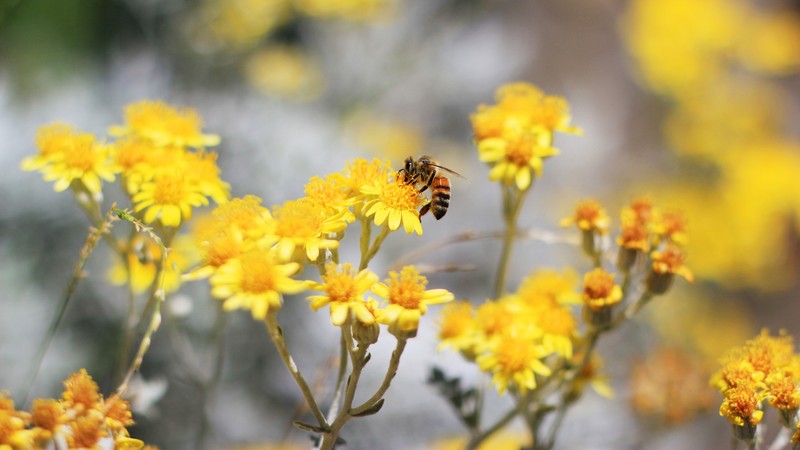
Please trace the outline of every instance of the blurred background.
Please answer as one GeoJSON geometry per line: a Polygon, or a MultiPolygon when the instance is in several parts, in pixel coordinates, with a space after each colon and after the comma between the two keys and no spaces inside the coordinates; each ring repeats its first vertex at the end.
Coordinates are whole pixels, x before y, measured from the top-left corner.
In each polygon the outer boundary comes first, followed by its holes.
{"type": "MultiPolygon", "coordinates": [[[[268,206],[301,196],[307,179],[341,170],[353,157],[389,159],[397,168],[406,156],[428,154],[465,177],[453,180],[453,200],[445,220],[424,222],[424,236],[392,235],[371,267],[383,277],[399,257],[462,232],[500,230],[500,188],[490,180],[473,147],[469,117],[480,103],[493,103],[494,90],[503,83],[525,80],[569,101],[574,124],[583,128],[585,136],[558,135],[556,143],[562,155],[547,161],[519,219],[522,227],[554,230],[579,199],[591,196],[605,204],[612,218],[632,199],[646,194],[664,208],[683,210],[689,221],[688,265],[699,278],[694,285],[681,284],[599,345],[616,398],[610,401],[590,393],[568,414],[557,448],[718,448],[730,445],[729,424],[718,415],[720,396],[707,385],[719,355],[765,328],[798,334],[798,275],[800,271],[800,3],[794,0],[603,0],[517,1],[501,0],[0,0],[0,388],[17,397],[72,272],[89,223],[69,193],[57,193],[36,173],[22,172],[20,162],[37,151],[33,139],[39,126],[62,120],[101,137],[122,120],[124,105],[144,98],[195,108],[205,119],[205,132],[222,136],[218,162],[234,196],[257,194],[268,206]]],[[[165,449],[254,448],[280,444],[309,446],[308,438],[290,424],[302,415],[302,399],[262,328],[245,313],[230,314],[220,340],[213,339],[213,304],[204,281],[186,285],[169,299],[177,330],[161,328],[145,360],[137,387],[132,435],[165,449]],[[213,387],[204,382],[213,369],[219,341],[223,350],[221,381],[213,387]]],[[[472,383],[483,382],[482,376],[455,353],[437,353],[435,309],[423,318],[418,338],[411,341],[381,413],[349,423],[343,435],[353,449],[445,448],[443,442],[464,432],[454,414],[425,381],[434,363],[472,383]]],[[[107,283],[110,254],[101,246],[94,254],[34,386],[32,397],[60,396],[62,379],[83,366],[109,394],[125,307],[125,290],[107,283]]],[[[280,319],[301,371],[322,389],[335,376],[336,332],[325,313],[311,313],[305,298],[287,298],[280,319]]],[[[429,273],[430,287],[444,287],[477,304],[489,297],[501,242],[483,240],[447,246],[416,261],[427,264],[466,264],[463,271],[429,273]]],[[[509,278],[511,286],[537,267],[589,269],[578,248],[530,240],[516,246],[509,278]]],[[[393,342],[384,335],[375,349],[365,385],[379,385],[393,342]]],[[[505,409],[508,398],[489,398],[490,414],[505,409]]],[[[525,442],[521,427],[512,426],[509,439],[525,442]]]]}

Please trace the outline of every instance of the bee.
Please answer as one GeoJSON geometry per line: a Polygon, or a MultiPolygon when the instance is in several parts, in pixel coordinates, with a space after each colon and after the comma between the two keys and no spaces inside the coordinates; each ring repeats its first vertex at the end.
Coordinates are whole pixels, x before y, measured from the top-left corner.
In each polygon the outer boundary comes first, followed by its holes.
{"type": "Polygon", "coordinates": [[[430,210],[438,221],[446,214],[450,201],[450,182],[449,178],[440,172],[445,172],[460,177],[461,175],[452,170],[440,165],[429,156],[422,156],[416,160],[409,156],[404,163],[404,167],[397,172],[404,182],[409,184],[413,184],[418,187],[420,194],[430,188],[431,192],[431,200],[419,210],[419,216],[422,217],[430,210]]]}

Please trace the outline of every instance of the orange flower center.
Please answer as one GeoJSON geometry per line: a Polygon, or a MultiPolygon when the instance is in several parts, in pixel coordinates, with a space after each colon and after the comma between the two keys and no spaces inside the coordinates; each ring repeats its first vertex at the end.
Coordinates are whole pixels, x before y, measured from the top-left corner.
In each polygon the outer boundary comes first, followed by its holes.
{"type": "Polygon", "coordinates": [[[427,280],[417,272],[415,268],[409,266],[402,269],[399,275],[395,272],[390,273],[391,280],[389,284],[389,301],[393,304],[399,305],[405,309],[412,310],[418,309],[424,293],[427,280]]]}
{"type": "Polygon", "coordinates": [[[598,268],[586,274],[584,281],[584,296],[589,299],[602,299],[610,296],[614,287],[614,281],[613,276],[602,269],[598,268]]]}
{"type": "Polygon", "coordinates": [[[167,205],[175,205],[179,204],[186,199],[188,191],[188,181],[184,175],[176,171],[173,172],[163,173],[156,178],[155,183],[153,196],[156,204],[167,205]]]}
{"type": "Polygon", "coordinates": [[[505,160],[512,164],[522,167],[528,165],[534,153],[534,147],[535,143],[530,133],[525,133],[520,136],[508,142],[505,156],[505,160]]]}
{"type": "Polygon", "coordinates": [[[274,215],[276,219],[276,234],[283,237],[304,238],[312,238],[318,236],[323,223],[323,212],[316,208],[311,203],[303,201],[291,201],[286,203],[276,211],[274,215]]]}
{"type": "Polygon", "coordinates": [[[336,271],[335,267],[329,269],[323,277],[325,284],[325,288],[331,302],[341,302],[345,303],[356,300],[358,292],[352,269],[349,265],[345,265],[340,272],[336,271]]]}
{"type": "Polygon", "coordinates": [[[273,262],[262,253],[255,252],[246,254],[241,256],[241,266],[242,272],[240,285],[244,292],[258,294],[276,290],[277,280],[277,274],[273,262]]]}
{"type": "Polygon", "coordinates": [[[500,342],[496,351],[496,357],[502,373],[517,373],[522,371],[529,367],[531,361],[536,359],[536,355],[535,346],[531,339],[513,336],[507,336],[500,342]]]}

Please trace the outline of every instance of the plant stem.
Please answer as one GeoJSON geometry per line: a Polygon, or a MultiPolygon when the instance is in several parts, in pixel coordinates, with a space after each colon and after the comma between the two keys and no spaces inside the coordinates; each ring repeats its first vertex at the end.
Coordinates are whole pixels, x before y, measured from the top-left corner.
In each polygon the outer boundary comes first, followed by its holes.
{"type": "Polygon", "coordinates": [[[365,356],[367,351],[367,347],[360,345],[351,355],[353,369],[347,381],[346,386],[344,401],[335,420],[328,427],[329,431],[322,434],[322,439],[319,450],[332,450],[337,442],[339,434],[342,428],[352,417],[352,411],[351,409],[357,387],[364,365],[365,356]]]}
{"type": "Polygon", "coordinates": [[[276,312],[270,311],[267,316],[266,320],[266,324],[269,334],[285,365],[290,372],[299,388],[311,412],[317,421],[320,428],[327,429],[330,427],[326,420],[316,402],[310,388],[300,372],[289,352],[283,337],[283,333],[277,321],[276,312]]]}
{"type": "Polygon", "coordinates": [[[495,423],[490,427],[484,431],[476,434],[472,436],[466,446],[466,450],[474,450],[485,440],[494,433],[502,428],[518,415],[519,411],[519,407],[515,406],[508,411],[495,423]]]}
{"type": "Polygon", "coordinates": [[[503,245],[497,272],[495,288],[494,292],[495,298],[500,298],[505,290],[505,282],[514,239],[517,234],[517,223],[520,211],[527,191],[519,191],[514,187],[503,187],[503,213],[506,226],[503,238],[503,245]]]}
{"type": "Polygon", "coordinates": [[[64,296],[48,328],[44,339],[37,350],[33,363],[26,379],[27,383],[22,392],[23,404],[27,402],[27,398],[32,388],[46,353],[55,335],[56,331],[73,296],[79,282],[85,275],[83,270],[91,254],[102,236],[110,234],[111,227],[116,218],[113,214],[114,208],[113,205],[103,220],[101,220],[97,227],[92,227],[80,252],[79,259],[74,269],[73,274],[65,290],[64,296]]]}
{"type": "Polygon", "coordinates": [[[361,261],[359,266],[359,270],[362,270],[366,268],[371,260],[377,253],[381,246],[383,242],[389,234],[390,230],[386,223],[381,229],[379,235],[375,238],[366,255],[362,254],[361,261]]]}
{"type": "Polygon", "coordinates": [[[360,405],[354,408],[351,413],[357,415],[371,408],[381,399],[388,389],[393,379],[396,375],[399,365],[400,359],[408,340],[398,338],[397,341],[396,347],[392,353],[390,361],[383,381],[381,385],[372,397],[360,405]]]}
{"type": "Polygon", "coordinates": [[[346,376],[348,365],[348,349],[351,343],[347,341],[348,338],[345,334],[345,328],[348,324],[343,324],[341,332],[339,366],[333,399],[328,412],[327,419],[329,422],[335,419],[334,415],[338,410],[339,406],[344,390],[344,383],[346,376]]]}

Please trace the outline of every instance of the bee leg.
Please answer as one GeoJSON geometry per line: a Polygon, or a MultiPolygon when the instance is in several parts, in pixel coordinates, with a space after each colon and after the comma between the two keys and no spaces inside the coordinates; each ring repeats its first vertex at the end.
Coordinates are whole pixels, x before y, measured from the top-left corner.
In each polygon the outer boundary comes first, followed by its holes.
{"type": "Polygon", "coordinates": [[[429,176],[428,177],[424,182],[423,186],[419,190],[420,194],[421,193],[428,189],[431,185],[435,177],[436,173],[436,171],[431,171],[429,176]]]}
{"type": "Polygon", "coordinates": [[[426,203],[419,211],[419,216],[420,218],[426,214],[430,209],[431,205],[431,203],[426,203]]]}

